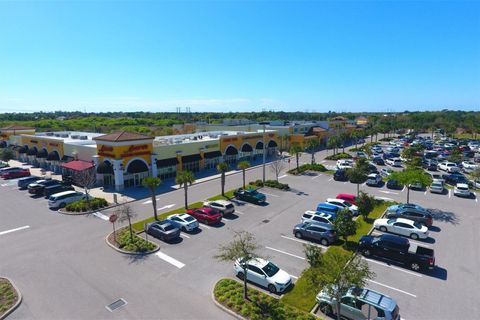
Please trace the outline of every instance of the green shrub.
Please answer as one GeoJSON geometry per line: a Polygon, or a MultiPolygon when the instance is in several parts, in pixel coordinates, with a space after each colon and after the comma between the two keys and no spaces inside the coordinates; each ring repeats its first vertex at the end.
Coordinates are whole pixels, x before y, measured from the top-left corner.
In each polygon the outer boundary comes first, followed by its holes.
{"type": "Polygon", "coordinates": [[[282,190],[288,191],[290,189],[288,184],[284,184],[279,182],[275,180],[266,180],[265,182],[265,186],[273,188],[276,188],[282,190]]]}
{"type": "Polygon", "coordinates": [[[347,153],[339,153],[337,154],[328,156],[324,159],[330,160],[334,160],[347,159],[351,159],[352,157],[353,156],[347,153]]]}
{"type": "Polygon", "coordinates": [[[94,198],[87,202],[87,200],[82,200],[74,202],[71,203],[67,205],[65,209],[70,212],[86,212],[91,210],[95,210],[108,206],[108,202],[105,199],[101,198],[94,198]]]}
{"type": "Polygon", "coordinates": [[[327,170],[324,165],[315,163],[313,164],[305,164],[301,166],[300,165],[297,172],[297,168],[292,169],[288,171],[288,173],[293,174],[300,174],[306,171],[312,171],[323,172],[327,171],[327,170]]]}
{"type": "Polygon", "coordinates": [[[138,236],[134,234],[132,239],[130,238],[130,234],[127,228],[125,228],[117,232],[116,240],[117,240],[120,249],[131,252],[135,252],[139,253],[149,251],[155,249],[156,245],[143,239],[138,236]]]}

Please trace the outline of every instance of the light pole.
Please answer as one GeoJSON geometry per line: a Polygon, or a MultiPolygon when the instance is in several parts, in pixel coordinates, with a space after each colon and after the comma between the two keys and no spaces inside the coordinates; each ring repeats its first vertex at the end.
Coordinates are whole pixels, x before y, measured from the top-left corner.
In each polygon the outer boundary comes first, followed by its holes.
{"type": "Polygon", "coordinates": [[[263,183],[265,183],[266,175],[266,167],[265,169],[266,163],[266,144],[265,139],[266,125],[265,123],[261,123],[263,124],[263,183]]]}

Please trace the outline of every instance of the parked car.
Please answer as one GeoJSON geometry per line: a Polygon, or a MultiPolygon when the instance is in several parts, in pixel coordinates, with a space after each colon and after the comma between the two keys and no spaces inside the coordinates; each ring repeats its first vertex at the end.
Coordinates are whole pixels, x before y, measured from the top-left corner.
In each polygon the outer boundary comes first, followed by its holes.
{"type": "Polygon", "coordinates": [[[339,194],[335,197],[338,199],[341,199],[346,201],[350,203],[358,206],[357,199],[358,198],[354,195],[350,194],[339,194]]]}
{"type": "Polygon", "coordinates": [[[218,210],[223,216],[227,215],[232,214],[235,212],[235,208],[232,202],[224,200],[216,200],[214,201],[205,201],[203,204],[204,207],[212,208],[218,210]]]}
{"type": "Polygon", "coordinates": [[[169,216],[165,219],[168,221],[174,226],[179,229],[188,232],[190,232],[194,230],[199,227],[199,223],[198,222],[195,218],[188,214],[174,214],[169,216]]]}
{"type": "Polygon", "coordinates": [[[391,176],[389,175],[394,172],[392,169],[388,168],[382,168],[380,171],[380,175],[384,176],[385,177],[391,176]]]}
{"type": "Polygon", "coordinates": [[[386,218],[403,218],[412,220],[423,224],[428,227],[432,226],[433,221],[433,217],[429,211],[420,206],[413,204],[400,204],[398,205],[393,205],[387,208],[386,213],[386,218]]]}
{"type": "Polygon", "coordinates": [[[43,192],[44,198],[49,199],[50,196],[54,194],[60,193],[66,191],[72,191],[74,190],[73,186],[69,186],[61,184],[62,185],[54,185],[45,187],[43,192]]]}
{"type": "Polygon", "coordinates": [[[400,218],[393,218],[389,219],[376,219],[374,222],[374,228],[375,228],[383,232],[388,232],[393,233],[404,236],[409,237],[415,240],[418,239],[424,239],[428,238],[429,234],[428,227],[412,220],[400,218]]]}
{"type": "Polygon", "coordinates": [[[344,169],[338,169],[334,172],[333,179],[336,181],[347,181],[348,179],[348,175],[347,177],[346,170],[344,169]]]}
{"type": "Polygon", "coordinates": [[[61,208],[65,207],[68,204],[77,201],[86,199],[86,195],[82,192],[72,191],[65,191],[63,192],[57,193],[50,196],[48,200],[48,205],[50,209],[54,209],[61,208]]]}
{"type": "Polygon", "coordinates": [[[341,209],[348,209],[353,215],[357,216],[358,214],[358,208],[357,206],[352,204],[345,200],[333,198],[328,198],[326,201],[326,203],[339,207],[341,209]]]}
{"type": "Polygon", "coordinates": [[[454,194],[455,196],[464,197],[471,197],[472,194],[469,188],[468,184],[462,183],[457,183],[455,187],[454,188],[454,194]]]}
{"type": "Polygon", "coordinates": [[[443,161],[438,165],[438,169],[450,173],[456,173],[460,172],[460,169],[455,163],[447,161],[443,161]]]}
{"type": "Polygon", "coordinates": [[[398,182],[397,180],[393,179],[389,179],[387,182],[386,187],[389,189],[394,189],[398,190],[403,189],[404,185],[398,182]]]}
{"type": "Polygon", "coordinates": [[[463,161],[461,164],[463,171],[467,173],[471,173],[472,172],[479,167],[479,165],[472,161],[463,161]]]}
{"type": "Polygon", "coordinates": [[[27,168],[13,168],[15,169],[4,171],[6,172],[2,172],[1,177],[4,179],[12,179],[26,177],[30,176],[30,170],[27,168]]]}
{"type": "Polygon", "coordinates": [[[359,251],[366,257],[374,256],[394,261],[402,264],[416,271],[428,269],[433,269],[435,266],[434,250],[429,248],[416,245],[411,245],[408,239],[392,235],[385,234],[380,236],[361,236],[359,243],[359,251]]]}
{"type": "Polygon", "coordinates": [[[258,204],[262,204],[266,202],[266,196],[263,194],[254,189],[247,189],[239,188],[234,192],[234,196],[238,199],[244,201],[258,204]]]}
{"type": "Polygon", "coordinates": [[[362,151],[358,151],[356,154],[357,158],[368,158],[367,154],[366,153],[362,151]]]}
{"type": "MultiPolygon", "coordinates": [[[[377,317],[371,319],[394,320],[399,320],[401,319],[399,307],[395,300],[381,293],[365,288],[352,287],[341,297],[340,314],[343,318],[358,320],[366,320],[365,312],[372,315],[377,315],[377,317]]],[[[323,290],[317,294],[316,299],[320,309],[324,314],[329,315],[333,313],[333,310],[336,310],[336,298],[330,295],[326,290],[323,290]]]]}
{"type": "Polygon", "coordinates": [[[3,175],[10,171],[12,171],[17,170],[22,168],[16,167],[5,167],[1,169],[0,170],[0,177],[3,177],[3,175]]]}
{"type": "Polygon", "coordinates": [[[144,227],[145,232],[150,235],[163,241],[170,241],[179,237],[180,235],[180,229],[176,227],[169,221],[164,220],[145,224],[144,227]]]}
{"type": "Polygon", "coordinates": [[[340,208],[336,206],[326,203],[321,203],[317,205],[316,211],[318,212],[322,212],[335,215],[340,211],[340,208]]]}
{"type": "Polygon", "coordinates": [[[422,167],[427,170],[430,171],[437,171],[437,163],[435,161],[427,160],[422,162],[422,167]]]}
{"type": "Polygon", "coordinates": [[[305,238],[318,241],[321,245],[327,246],[333,243],[338,239],[337,234],[334,228],[331,224],[319,223],[300,223],[295,226],[293,230],[295,237],[300,239],[305,238]]]}
{"type": "Polygon", "coordinates": [[[400,158],[388,158],[390,159],[386,159],[386,164],[387,164],[393,167],[401,167],[402,165],[400,158]]]}
{"type": "Polygon", "coordinates": [[[413,190],[423,190],[424,187],[421,182],[417,181],[412,182],[414,183],[409,184],[409,188],[413,190]]]}
{"type": "Polygon", "coordinates": [[[17,185],[20,190],[24,190],[27,189],[28,185],[32,183],[39,181],[37,180],[42,180],[42,178],[35,176],[30,176],[21,178],[17,181],[17,185]]]}
{"type": "Polygon", "coordinates": [[[58,185],[58,186],[62,185],[60,181],[51,179],[46,179],[48,180],[43,180],[37,181],[28,185],[28,191],[30,194],[37,195],[42,195],[44,192],[44,188],[48,186],[58,185]]]}
{"type": "Polygon", "coordinates": [[[337,160],[336,167],[336,169],[346,169],[354,167],[352,166],[354,165],[352,160],[348,159],[339,159],[341,160],[337,160]]]}
{"type": "Polygon", "coordinates": [[[334,219],[335,221],[336,215],[334,214],[329,214],[327,213],[308,210],[302,215],[301,222],[304,223],[316,223],[329,224],[333,224],[334,219]]]}
{"type": "Polygon", "coordinates": [[[430,186],[430,192],[433,193],[438,193],[443,194],[443,193],[445,189],[444,188],[443,182],[441,181],[436,180],[435,182],[434,180],[430,186]]]}
{"type": "Polygon", "coordinates": [[[242,281],[245,276],[243,267],[246,263],[247,274],[246,277],[248,281],[252,282],[258,285],[266,288],[272,293],[277,293],[284,292],[292,283],[292,278],[288,273],[281,269],[271,262],[260,258],[245,261],[245,259],[239,259],[234,262],[234,272],[242,281]]]}
{"type": "Polygon", "coordinates": [[[9,167],[9,166],[8,162],[0,161],[0,169],[1,169],[9,167]]]}
{"type": "Polygon", "coordinates": [[[443,178],[446,183],[454,186],[459,183],[463,183],[468,184],[469,182],[468,180],[463,174],[459,173],[453,173],[455,174],[444,175],[443,178]]]}
{"type": "Polygon", "coordinates": [[[375,156],[374,158],[373,156],[372,162],[377,165],[381,165],[381,166],[385,165],[385,163],[383,159],[379,156],[375,156]]]}
{"type": "Polygon", "coordinates": [[[379,172],[376,166],[372,164],[368,164],[368,172],[371,173],[379,173],[379,172]]]}
{"type": "Polygon", "coordinates": [[[222,215],[218,210],[210,208],[195,208],[193,209],[189,209],[185,212],[198,220],[198,221],[208,225],[213,224],[219,223],[222,219],[222,215]]]}
{"type": "Polygon", "coordinates": [[[369,186],[378,186],[381,184],[382,180],[381,176],[378,174],[374,173],[367,175],[367,179],[366,184],[369,186]]]}

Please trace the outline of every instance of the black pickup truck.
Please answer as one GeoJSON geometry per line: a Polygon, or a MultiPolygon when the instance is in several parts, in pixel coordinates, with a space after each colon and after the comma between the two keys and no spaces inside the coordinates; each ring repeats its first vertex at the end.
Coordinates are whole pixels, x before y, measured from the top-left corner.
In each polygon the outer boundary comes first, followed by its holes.
{"type": "Polygon", "coordinates": [[[396,236],[384,234],[380,236],[363,236],[359,242],[359,251],[366,257],[375,256],[398,262],[416,271],[428,269],[433,269],[435,266],[434,250],[421,246],[411,245],[408,239],[396,236]]]}

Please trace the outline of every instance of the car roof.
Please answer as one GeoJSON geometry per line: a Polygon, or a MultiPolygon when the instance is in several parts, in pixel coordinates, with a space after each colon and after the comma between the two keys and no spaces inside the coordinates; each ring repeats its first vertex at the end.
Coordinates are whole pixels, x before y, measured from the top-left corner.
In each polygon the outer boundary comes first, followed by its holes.
{"type": "Polygon", "coordinates": [[[367,176],[369,178],[376,178],[377,176],[377,174],[376,173],[372,173],[367,176]]]}
{"type": "Polygon", "coordinates": [[[357,197],[351,194],[346,194],[342,193],[337,195],[337,200],[340,197],[347,198],[351,200],[353,200],[357,197]]]}
{"type": "Polygon", "coordinates": [[[210,203],[214,202],[225,206],[231,203],[230,201],[224,200],[213,200],[211,201],[207,201],[204,203],[210,203]]]}
{"type": "Polygon", "coordinates": [[[268,264],[270,262],[266,260],[261,258],[255,258],[248,261],[246,262],[249,264],[257,267],[262,268],[268,264]]]}
{"type": "Polygon", "coordinates": [[[343,199],[331,198],[327,198],[327,200],[325,201],[329,202],[333,201],[336,202],[340,202],[342,203],[347,202],[347,201],[343,199]]]}
{"type": "Polygon", "coordinates": [[[407,245],[409,244],[409,240],[408,239],[397,236],[386,234],[384,234],[380,236],[381,241],[382,240],[385,240],[391,242],[392,242],[403,245],[407,245]]]}
{"type": "Polygon", "coordinates": [[[409,219],[401,218],[395,218],[396,222],[407,223],[405,224],[413,225],[415,222],[409,219]]]}
{"type": "Polygon", "coordinates": [[[468,185],[464,183],[457,183],[456,187],[463,188],[468,188],[468,185]]]}
{"type": "Polygon", "coordinates": [[[324,202],[317,205],[319,206],[316,207],[321,207],[329,209],[336,209],[334,210],[338,209],[338,207],[324,202]]]}
{"type": "Polygon", "coordinates": [[[53,196],[57,197],[66,195],[73,194],[71,195],[77,194],[77,191],[71,190],[67,191],[66,191],[54,194],[53,196]]]}
{"type": "Polygon", "coordinates": [[[354,295],[363,300],[368,302],[369,304],[377,306],[385,310],[393,311],[397,304],[393,299],[388,296],[367,288],[359,289],[362,291],[358,293],[358,289],[350,289],[350,294],[354,295]]]}
{"type": "Polygon", "coordinates": [[[318,216],[323,217],[329,219],[333,217],[333,215],[328,213],[315,211],[313,210],[308,210],[303,214],[309,214],[318,216]]]}
{"type": "Polygon", "coordinates": [[[311,226],[316,226],[331,230],[334,230],[335,227],[333,225],[326,223],[318,222],[315,221],[311,222],[307,222],[300,224],[304,227],[311,226]]]}

